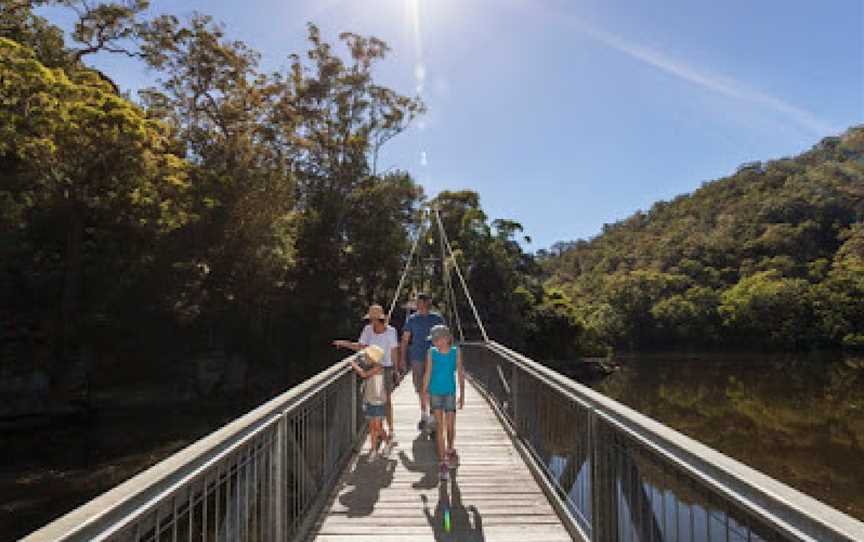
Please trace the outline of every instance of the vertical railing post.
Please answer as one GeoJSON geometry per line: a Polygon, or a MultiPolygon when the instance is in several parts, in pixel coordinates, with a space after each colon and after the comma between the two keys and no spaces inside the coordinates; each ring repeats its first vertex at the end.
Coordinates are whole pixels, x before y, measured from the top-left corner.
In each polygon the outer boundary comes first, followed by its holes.
{"type": "Polygon", "coordinates": [[[274,539],[280,542],[286,540],[285,517],[285,513],[287,505],[286,483],[287,451],[287,417],[283,412],[277,424],[276,437],[276,445],[274,465],[274,490],[273,495],[275,506],[273,519],[274,539]]]}
{"type": "Polygon", "coordinates": [[[595,542],[601,542],[617,540],[617,519],[618,507],[616,475],[614,458],[615,452],[612,436],[599,417],[596,411],[591,410],[589,414],[589,436],[591,471],[592,508],[591,517],[591,539],[595,542]]]}
{"type": "Polygon", "coordinates": [[[515,365],[511,365],[512,376],[511,379],[511,396],[510,398],[512,413],[511,412],[514,427],[516,428],[517,434],[521,434],[521,427],[518,416],[519,412],[518,407],[520,386],[519,371],[515,365]]]}

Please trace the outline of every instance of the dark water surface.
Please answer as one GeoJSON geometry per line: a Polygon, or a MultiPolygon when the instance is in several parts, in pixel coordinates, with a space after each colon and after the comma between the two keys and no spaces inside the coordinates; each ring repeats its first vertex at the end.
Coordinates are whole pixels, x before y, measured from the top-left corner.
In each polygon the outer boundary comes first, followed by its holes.
{"type": "Polygon", "coordinates": [[[218,428],[255,406],[245,401],[227,401],[183,405],[128,408],[99,412],[87,420],[61,420],[12,429],[4,429],[0,435],[0,542],[16,540],[96,497],[218,428]]]}
{"type": "MultiPolygon", "coordinates": [[[[621,359],[622,369],[593,387],[633,408],[857,518],[864,519],[864,358],[837,354],[813,356],[722,355],[675,355],[632,356],[621,359]]],[[[61,422],[25,430],[5,431],[0,436],[0,541],[17,539],[125,480],[255,406],[247,401],[104,412],[85,423],[61,422]]],[[[723,527],[708,510],[691,503],[673,488],[632,481],[648,511],[662,520],[663,539],[704,540],[709,532],[723,533],[723,527]],[[668,522],[677,531],[694,533],[690,538],[665,536],[668,522]],[[673,517],[670,510],[688,510],[673,517]]],[[[569,475],[573,477],[572,501],[590,516],[588,463],[569,475]]],[[[652,514],[638,508],[632,498],[623,507],[621,526],[652,514]]],[[[546,462],[552,472],[565,471],[565,461],[556,455],[546,462]]],[[[641,537],[634,535],[624,540],[636,540],[641,537]]]]}
{"type": "Polygon", "coordinates": [[[814,355],[658,355],[624,357],[620,371],[593,386],[597,390],[663,423],[842,511],[864,520],[864,357],[833,353],[814,355]]]}

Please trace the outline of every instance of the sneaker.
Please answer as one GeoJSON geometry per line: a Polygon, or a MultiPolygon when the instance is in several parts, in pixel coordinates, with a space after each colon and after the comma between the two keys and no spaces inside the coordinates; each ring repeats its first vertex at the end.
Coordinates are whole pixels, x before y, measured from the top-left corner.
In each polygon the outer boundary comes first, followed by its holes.
{"type": "Polygon", "coordinates": [[[446,451],[446,461],[450,469],[457,467],[458,465],[458,457],[455,449],[451,449],[446,451]]]}
{"type": "Polygon", "coordinates": [[[440,468],[439,477],[441,481],[447,481],[449,478],[449,469],[445,461],[440,464],[440,468]]]}

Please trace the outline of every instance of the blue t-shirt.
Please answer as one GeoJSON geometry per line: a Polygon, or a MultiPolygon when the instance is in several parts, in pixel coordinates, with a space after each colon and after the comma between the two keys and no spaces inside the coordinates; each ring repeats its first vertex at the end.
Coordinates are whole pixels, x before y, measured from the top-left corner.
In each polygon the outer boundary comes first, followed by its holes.
{"type": "Polygon", "coordinates": [[[445,324],[443,319],[438,313],[429,313],[425,315],[415,313],[407,319],[403,330],[411,333],[411,339],[409,344],[408,353],[408,362],[425,362],[426,353],[431,346],[431,341],[427,340],[431,329],[434,325],[445,324]]]}
{"type": "Polygon", "coordinates": [[[442,353],[434,346],[430,349],[431,367],[430,379],[428,388],[430,395],[455,395],[456,390],[455,375],[457,367],[457,363],[458,349],[452,345],[446,355],[442,353]]]}

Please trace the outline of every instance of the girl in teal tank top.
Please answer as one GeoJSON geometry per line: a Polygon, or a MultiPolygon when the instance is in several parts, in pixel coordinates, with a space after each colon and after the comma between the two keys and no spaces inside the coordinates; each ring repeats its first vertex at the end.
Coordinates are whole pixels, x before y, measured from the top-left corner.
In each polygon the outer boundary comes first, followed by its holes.
{"type": "Polygon", "coordinates": [[[437,325],[432,328],[429,339],[434,343],[427,355],[423,386],[423,391],[428,397],[429,404],[436,420],[438,429],[436,433],[438,455],[440,466],[440,478],[445,481],[449,476],[449,469],[456,465],[455,438],[455,414],[457,403],[459,408],[463,408],[465,386],[461,350],[452,344],[452,339],[449,329],[443,325],[437,325]],[[458,402],[456,394],[456,386],[457,376],[459,385],[458,402]]]}
{"type": "Polygon", "coordinates": [[[430,349],[429,354],[431,361],[431,374],[428,388],[430,395],[455,395],[456,391],[456,385],[455,381],[458,353],[458,348],[450,346],[448,353],[443,353],[436,347],[434,346],[430,349]]]}

